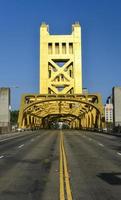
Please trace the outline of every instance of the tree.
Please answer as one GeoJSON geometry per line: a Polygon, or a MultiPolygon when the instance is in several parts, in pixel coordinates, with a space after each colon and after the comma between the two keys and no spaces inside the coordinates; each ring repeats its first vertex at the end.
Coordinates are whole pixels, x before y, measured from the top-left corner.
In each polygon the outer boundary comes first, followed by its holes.
{"type": "Polygon", "coordinates": [[[10,119],[11,125],[13,125],[17,124],[18,120],[18,116],[19,112],[18,110],[13,110],[15,111],[11,111],[10,115],[10,119]]]}

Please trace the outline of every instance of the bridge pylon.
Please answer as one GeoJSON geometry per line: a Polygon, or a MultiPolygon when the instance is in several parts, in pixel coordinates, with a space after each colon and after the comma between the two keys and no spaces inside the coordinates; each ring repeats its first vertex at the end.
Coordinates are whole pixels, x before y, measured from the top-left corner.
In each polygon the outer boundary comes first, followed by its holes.
{"type": "Polygon", "coordinates": [[[82,94],[82,66],[81,45],[81,28],[79,24],[78,23],[73,25],[72,26],[72,34],[70,35],[50,35],[49,33],[49,29],[48,25],[44,24],[41,25],[40,30],[40,94],[82,94]]]}

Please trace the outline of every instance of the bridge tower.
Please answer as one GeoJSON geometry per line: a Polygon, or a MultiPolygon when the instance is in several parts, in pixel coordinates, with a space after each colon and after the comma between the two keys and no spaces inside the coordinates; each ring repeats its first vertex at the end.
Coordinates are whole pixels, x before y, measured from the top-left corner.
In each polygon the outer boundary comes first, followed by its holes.
{"type": "Polygon", "coordinates": [[[82,94],[82,69],[81,36],[81,28],[79,23],[72,24],[72,33],[69,35],[51,35],[49,32],[49,27],[47,24],[43,23],[40,28],[40,73],[39,94],[24,94],[22,97],[19,115],[18,123],[20,128],[48,128],[52,124],[56,124],[63,123],[67,124],[71,128],[98,128],[102,127],[103,107],[100,94],[82,94]]]}
{"type": "Polygon", "coordinates": [[[75,23],[72,27],[72,33],[69,35],[50,35],[49,30],[49,26],[43,23],[40,28],[40,94],[82,94],[82,64],[81,43],[81,28],[79,23],[75,23]]]}

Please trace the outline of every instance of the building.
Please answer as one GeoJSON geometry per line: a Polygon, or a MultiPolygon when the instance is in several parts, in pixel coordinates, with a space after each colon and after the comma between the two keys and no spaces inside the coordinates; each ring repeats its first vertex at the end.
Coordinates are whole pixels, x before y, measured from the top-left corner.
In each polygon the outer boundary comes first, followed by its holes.
{"type": "Polygon", "coordinates": [[[0,88],[0,133],[5,133],[9,131],[10,127],[10,88],[0,88]]]}
{"type": "Polygon", "coordinates": [[[112,92],[113,107],[113,115],[114,127],[116,127],[121,126],[121,87],[113,87],[112,92]]]}
{"type": "Polygon", "coordinates": [[[106,123],[113,123],[113,104],[111,103],[106,103],[105,108],[105,119],[106,123]]]}
{"type": "Polygon", "coordinates": [[[88,94],[88,89],[86,88],[82,88],[82,94],[85,94],[83,95],[88,94]]]}

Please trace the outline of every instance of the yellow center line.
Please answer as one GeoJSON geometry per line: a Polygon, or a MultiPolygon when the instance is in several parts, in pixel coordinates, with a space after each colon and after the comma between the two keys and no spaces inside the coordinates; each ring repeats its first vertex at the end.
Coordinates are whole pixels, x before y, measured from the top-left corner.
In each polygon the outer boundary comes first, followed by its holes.
{"type": "Polygon", "coordinates": [[[63,165],[62,152],[62,146],[61,148],[62,144],[62,138],[60,135],[60,200],[65,200],[64,189],[64,178],[63,169],[63,165]]]}
{"type": "Polygon", "coordinates": [[[67,161],[65,152],[64,143],[63,133],[61,130],[60,139],[60,200],[65,200],[65,193],[63,192],[67,192],[66,193],[67,200],[72,200],[72,196],[71,189],[70,185],[69,176],[67,165],[67,161]],[[65,182],[65,186],[64,184],[65,182]]]}

